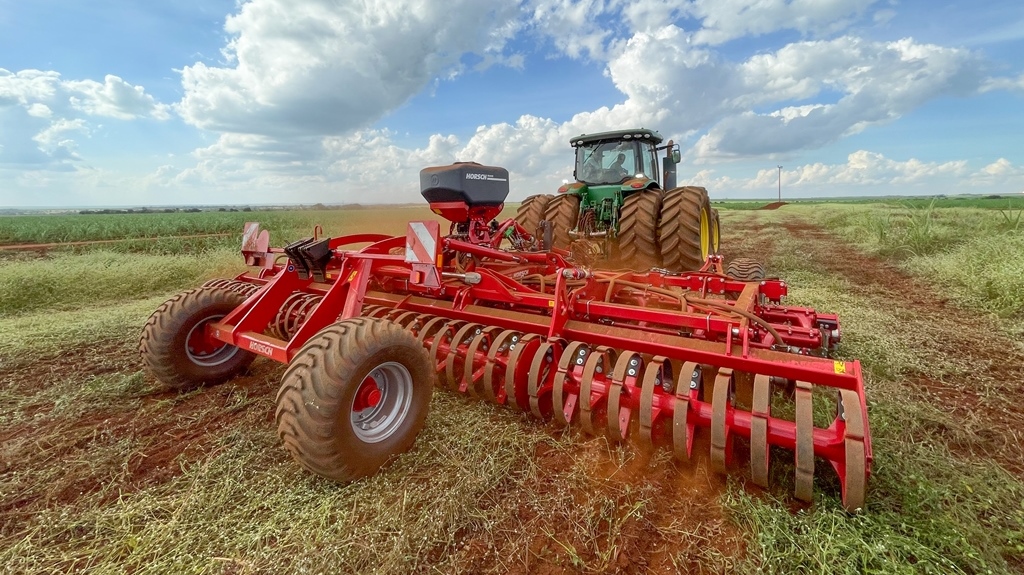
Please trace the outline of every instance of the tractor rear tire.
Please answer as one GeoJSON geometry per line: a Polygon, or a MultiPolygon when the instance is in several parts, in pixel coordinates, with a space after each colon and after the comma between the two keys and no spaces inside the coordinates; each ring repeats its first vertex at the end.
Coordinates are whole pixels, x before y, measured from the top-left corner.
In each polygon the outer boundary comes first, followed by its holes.
{"type": "Polygon", "coordinates": [[[546,207],[544,219],[552,224],[552,239],[553,247],[568,250],[572,240],[569,231],[575,229],[578,224],[580,200],[579,196],[572,194],[562,194],[554,197],[546,207]]]}
{"type": "Polygon", "coordinates": [[[139,350],[146,368],[167,388],[182,390],[221,383],[244,371],[255,358],[254,354],[229,344],[207,338],[204,332],[207,323],[221,319],[244,302],[247,296],[234,290],[223,288],[204,287],[186,291],[165,302],[150,316],[140,337],[139,350]]]}
{"type": "Polygon", "coordinates": [[[749,258],[734,258],[728,265],[726,271],[726,275],[736,280],[752,282],[753,281],[763,281],[766,277],[764,266],[756,260],[749,258]]]}
{"type": "Polygon", "coordinates": [[[518,209],[514,218],[516,222],[532,235],[537,236],[540,221],[544,219],[546,209],[553,196],[546,194],[540,194],[531,196],[525,199],[518,209]]]}
{"type": "Polygon", "coordinates": [[[685,186],[670,190],[664,195],[658,232],[664,268],[678,272],[699,270],[706,260],[711,248],[710,215],[707,209],[708,202],[706,188],[693,186],[685,186]]]}
{"type": "Polygon", "coordinates": [[[710,252],[713,254],[719,254],[720,250],[720,224],[719,213],[717,209],[711,209],[710,246],[710,252]]]}
{"type": "Polygon", "coordinates": [[[618,242],[620,260],[625,266],[636,271],[645,271],[661,265],[661,257],[658,244],[658,228],[659,212],[662,206],[662,192],[654,190],[646,190],[631,194],[625,198],[620,214],[618,242]]]}
{"type": "Polygon", "coordinates": [[[291,456],[306,469],[333,481],[346,482],[374,474],[395,456],[410,449],[425,422],[436,374],[424,348],[410,332],[387,320],[361,317],[340,321],[323,329],[302,347],[285,373],[276,400],[276,419],[279,435],[291,456]]]}

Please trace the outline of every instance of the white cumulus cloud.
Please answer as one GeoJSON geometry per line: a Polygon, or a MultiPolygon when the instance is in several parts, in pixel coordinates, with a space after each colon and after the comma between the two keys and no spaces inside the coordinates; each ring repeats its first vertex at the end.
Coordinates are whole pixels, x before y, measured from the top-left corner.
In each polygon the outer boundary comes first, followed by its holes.
{"type": "Polygon", "coordinates": [[[981,169],[980,174],[991,176],[1002,176],[1019,174],[1019,168],[1015,168],[1010,161],[1004,158],[999,158],[999,159],[981,169]]]}
{"type": "Polygon", "coordinates": [[[37,102],[51,99],[56,95],[60,80],[60,75],[55,71],[23,70],[14,73],[0,67],[0,106],[18,105],[29,106],[37,102]]]}
{"type": "Polygon", "coordinates": [[[163,120],[169,118],[169,107],[165,104],[158,103],[152,95],[146,94],[143,86],[134,86],[113,75],[107,75],[102,83],[92,80],[70,81],[64,82],[63,87],[73,94],[69,100],[73,108],[80,110],[90,115],[111,117],[124,120],[129,120],[144,117],[151,117],[163,120]]]}
{"type": "MultiPolygon", "coordinates": [[[[785,168],[781,171],[782,195],[790,197],[831,197],[857,195],[885,195],[927,193],[950,193],[949,182],[977,177],[966,161],[928,162],[913,158],[902,160],[889,158],[882,154],[865,150],[859,150],[848,155],[846,162],[837,164],[811,163],[785,168]]],[[[750,197],[763,194],[763,197],[774,197],[780,176],[779,170],[770,168],[758,170],[749,178],[721,175],[710,169],[698,172],[694,182],[714,190],[714,197],[750,197]]]]}
{"type": "Polygon", "coordinates": [[[982,89],[983,91],[1010,90],[1024,92],[1024,74],[1016,77],[996,77],[987,79],[982,89]]]}
{"type": "Polygon", "coordinates": [[[733,97],[738,113],[723,116],[694,146],[697,157],[710,158],[763,156],[819,147],[872,125],[892,121],[931,100],[941,96],[966,96],[978,92],[985,84],[980,58],[970,51],[918,43],[909,38],[890,42],[876,42],[845,36],[834,40],[793,43],[774,53],[753,56],[736,69],[745,87],[733,97]],[[834,99],[834,102],[782,107],[768,113],[756,113],[755,107],[771,106],[810,98],[834,99]]]}
{"type": "MultiPolygon", "coordinates": [[[[41,173],[43,169],[65,172],[73,169],[73,163],[82,160],[75,137],[91,132],[90,120],[97,117],[107,117],[125,120],[144,118],[169,119],[168,106],[158,102],[140,86],[133,85],[116,76],[107,75],[102,83],[92,80],[64,80],[56,71],[24,70],[13,72],[0,67],[0,145],[6,152],[0,156],[0,166],[15,166],[41,173]]],[[[31,182],[33,187],[50,180],[44,177],[26,176],[21,181],[31,182]]]]}
{"type": "Polygon", "coordinates": [[[740,37],[764,35],[778,30],[793,29],[805,34],[820,35],[839,31],[864,14],[877,0],[695,0],[688,6],[688,12],[702,21],[702,29],[696,32],[694,39],[695,43],[717,45],[740,37]]]}
{"type": "Polygon", "coordinates": [[[197,63],[182,70],[185,95],[177,107],[185,121],[204,129],[285,137],[297,135],[331,135],[364,127],[418,93],[446,71],[459,70],[464,54],[501,55],[507,40],[516,30],[518,4],[495,0],[451,0],[443,8],[424,0],[367,0],[360,2],[325,2],[281,0],[254,0],[242,4],[239,13],[228,18],[225,28],[232,38],[225,51],[230,63],[221,67],[197,63]]]}
{"type": "Polygon", "coordinates": [[[617,3],[612,0],[532,0],[527,7],[530,21],[541,33],[543,37],[549,38],[558,50],[572,58],[581,58],[586,57],[599,60],[605,57],[606,43],[613,37],[614,31],[604,28],[599,18],[613,12],[617,7],[617,3]]]}

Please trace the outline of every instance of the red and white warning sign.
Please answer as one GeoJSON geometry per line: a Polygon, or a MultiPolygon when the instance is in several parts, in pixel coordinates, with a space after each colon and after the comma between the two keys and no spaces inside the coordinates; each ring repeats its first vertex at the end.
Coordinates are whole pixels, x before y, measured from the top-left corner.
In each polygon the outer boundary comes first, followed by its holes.
{"type": "Polygon", "coordinates": [[[269,232],[265,230],[261,231],[259,223],[255,222],[245,222],[242,238],[242,253],[246,261],[246,265],[267,268],[272,268],[274,264],[274,258],[269,252],[269,232]]]}
{"type": "Polygon", "coordinates": [[[434,221],[409,222],[405,252],[405,261],[411,264],[410,281],[415,284],[433,288],[440,287],[440,278],[437,261],[440,230],[439,222],[434,221]]]}
{"type": "Polygon", "coordinates": [[[409,222],[405,252],[405,262],[410,263],[418,263],[434,265],[437,257],[437,250],[440,231],[439,223],[435,221],[416,222],[409,222]]]}

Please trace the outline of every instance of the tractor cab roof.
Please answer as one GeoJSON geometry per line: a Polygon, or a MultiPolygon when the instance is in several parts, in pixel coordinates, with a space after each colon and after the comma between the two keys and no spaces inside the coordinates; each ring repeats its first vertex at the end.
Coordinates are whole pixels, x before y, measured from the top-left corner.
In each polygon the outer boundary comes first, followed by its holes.
{"type": "Polygon", "coordinates": [[[570,139],[570,144],[574,147],[586,144],[605,141],[638,140],[649,141],[656,145],[662,142],[663,138],[658,132],[643,128],[621,130],[589,134],[584,134],[570,139]]]}

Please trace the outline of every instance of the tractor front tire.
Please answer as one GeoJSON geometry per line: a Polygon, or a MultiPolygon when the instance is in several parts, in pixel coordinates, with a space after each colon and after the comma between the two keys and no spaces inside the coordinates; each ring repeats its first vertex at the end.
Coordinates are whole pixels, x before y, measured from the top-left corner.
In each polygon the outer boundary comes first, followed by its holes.
{"type": "Polygon", "coordinates": [[[618,236],[619,256],[622,264],[636,271],[645,271],[661,265],[661,257],[658,244],[658,223],[662,202],[662,195],[660,191],[646,190],[631,194],[625,198],[620,214],[619,223],[620,230],[618,236]]]}
{"type": "Polygon", "coordinates": [[[726,271],[726,275],[736,280],[752,282],[765,280],[766,276],[764,266],[759,262],[750,258],[734,258],[728,265],[726,271]]]}
{"type": "Polygon", "coordinates": [[[546,209],[553,196],[546,194],[540,194],[531,196],[525,199],[519,207],[514,219],[521,226],[532,235],[537,235],[539,227],[540,221],[544,219],[546,209]]]}
{"type": "Polygon", "coordinates": [[[322,330],[302,347],[285,373],[276,400],[276,419],[279,435],[291,456],[306,469],[334,481],[347,482],[374,474],[395,456],[410,449],[425,422],[436,376],[426,351],[411,333],[389,320],[362,317],[340,321],[322,330]]]}
{"type": "Polygon", "coordinates": [[[672,271],[682,272],[698,270],[704,265],[711,248],[711,236],[710,215],[707,208],[708,204],[707,193],[703,187],[686,186],[669,190],[664,196],[658,233],[664,267],[672,271]]]}
{"type": "Polygon", "coordinates": [[[554,197],[546,207],[544,219],[552,223],[552,239],[553,247],[568,250],[572,240],[569,231],[576,228],[579,216],[580,197],[573,194],[563,194],[554,197]]]}

